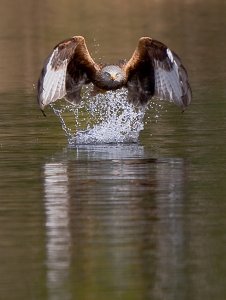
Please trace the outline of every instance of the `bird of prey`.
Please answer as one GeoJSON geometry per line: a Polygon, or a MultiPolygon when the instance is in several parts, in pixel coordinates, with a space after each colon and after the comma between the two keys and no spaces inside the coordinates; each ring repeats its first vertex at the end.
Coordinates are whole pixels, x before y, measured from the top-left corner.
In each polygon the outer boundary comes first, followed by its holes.
{"type": "Polygon", "coordinates": [[[92,83],[96,92],[115,90],[125,87],[128,91],[128,101],[136,106],[141,105],[145,105],[153,96],[173,102],[182,108],[183,110],[190,104],[192,95],[186,70],[177,54],[169,49],[166,45],[156,40],[149,37],[141,37],[135,50],[131,58],[127,61],[122,61],[118,64],[112,65],[107,65],[97,64],[92,58],[87,48],[84,37],[80,36],[75,36],[57,44],[47,59],[42,70],[38,83],[38,102],[42,112],[45,107],[58,99],[64,98],[74,103],[79,103],[81,99],[81,90],[84,85],[92,83]]]}

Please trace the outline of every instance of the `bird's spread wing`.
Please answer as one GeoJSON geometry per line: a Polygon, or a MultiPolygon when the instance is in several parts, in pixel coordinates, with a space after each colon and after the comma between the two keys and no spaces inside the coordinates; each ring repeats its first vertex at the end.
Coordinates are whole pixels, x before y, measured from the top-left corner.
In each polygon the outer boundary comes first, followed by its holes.
{"type": "Polygon", "coordinates": [[[96,75],[94,75],[98,66],[95,63],[90,56],[86,46],[84,38],[79,36],[75,36],[58,44],[53,50],[53,51],[47,59],[40,76],[38,83],[38,102],[42,110],[49,104],[64,97],[76,102],[80,100],[80,91],[83,84],[89,82],[96,75]]]}
{"type": "Polygon", "coordinates": [[[144,37],[139,40],[139,44],[132,57],[125,66],[125,70],[128,80],[127,84],[128,88],[128,96],[130,101],[140,104],[146,104],[149,99],[153,96],[155,96],[161,99],[171,101],[184,109],[184,108],[190,104],[192,95],[187,73],[178,56],[165,45],[148,37],[144,37]]]}

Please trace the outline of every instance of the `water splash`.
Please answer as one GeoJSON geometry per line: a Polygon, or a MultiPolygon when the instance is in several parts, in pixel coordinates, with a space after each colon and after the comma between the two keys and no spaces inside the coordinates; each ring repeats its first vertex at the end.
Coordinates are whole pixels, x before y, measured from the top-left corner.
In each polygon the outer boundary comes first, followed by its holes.
{"type": "Polygon", "coordinates": [[[146,108],[137,108],[127,102],[127,89],[122,89],[115,91],[110,91],[103,94],[99,94],[95,96],[91,96],[90,88],[86,88],[84,92],[83,99],[79,105],[74,105],[68,102],[62,101],[58,101],[52,105],[54,112],[60,119],[62,127],[65,132],[68,139],[69,145],[82,144],[92,144],[115,143],[137,143],[139,138],[140,131],[144,129],[144,124],[143,120],[145,114],[146,108]]]}

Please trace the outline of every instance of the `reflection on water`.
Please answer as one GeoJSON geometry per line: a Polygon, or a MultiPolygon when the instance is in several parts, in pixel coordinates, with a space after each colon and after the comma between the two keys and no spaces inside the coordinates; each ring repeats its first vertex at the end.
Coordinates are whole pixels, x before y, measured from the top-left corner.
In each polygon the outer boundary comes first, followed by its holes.
{"type": "Polygon", "coordinates": [[[47,267],[47,284],[49,295],[49,299],[71,299],[64,288],[65,283],[68,279],[70,262],[70,250],[69,211],[68,186],[67,167],[61,163],[49,163],[44,166],[44,174],[45,182],[44,180],[45,200],[46,224],[47,241],[46,245],[47,267]]]}
{"type": "Polygon", "coordinates": [[[183,160],[174,158],[165,160],[151,159],[145,159],[143,146],[135,145],[128,145],[102,146],[79,146],[70,151],[71,159],[65,162],[58,158],[55,162],[45,163],[44,170],[45,207],[46,213],[48,288],[52,299],[60,299],[59,291],[64,295],[70,295],[70,291],[65,284],[66,277],[73,272],[74,284],[81,299],[90,299],[94,291],[97,293],[95,299],[106,293],[106,284],[112,295],[112,299],[119,293],[128,297],[133,289],[135,294],[141,293],[142,299],[151,293],[158,299],[167,296],[163,290],[167,290],[168,299],[174,299],[180,281],[185,285],[184,278],[180,276],[180,271],[183,266],[183,245],[184,236],[183,223],[180,217],[184,204],[185,164],[183,160]],[[74,260],[76,267],[71,270],[74,260]],[[93,272],[96,274],[94,282],[93,272]]]}
{"type": "Polygon", "coordinates": [[[184,245],[185,236],[183,219],[181,217],[185,205],[184,201],[186,174],[185,163],[179,159],[170,159],[167,164],[160,164],[156,175],[158,184],[156,196],[156,203],[158,203],[158,215],[159,219],[157,227],[160,234],[156,237],[157,250],[156,271],[156,275],[157,279],[154,286],[154,294],[157,299],[163,299],[166,297],[169,299],[179,299],[185,295],[185,291],[181,291],[178,287],[186,286],[187,277],[185,279],[182,271],[184,266],[184,259],[185,243],[184,245]],[[177,276],[173,276],[176,272],[177,276]],[[168,292],[165,294],[165,289],[168,292]]]}

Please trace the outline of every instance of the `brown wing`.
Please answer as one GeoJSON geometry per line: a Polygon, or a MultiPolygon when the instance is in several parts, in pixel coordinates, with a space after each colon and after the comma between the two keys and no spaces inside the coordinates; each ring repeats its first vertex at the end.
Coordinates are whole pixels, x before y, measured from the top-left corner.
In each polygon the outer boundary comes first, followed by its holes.
{"type": "Polygon", "coordinates": [[[178,56],[167,47],[167,46],[160,42],[147,37],[144,37],[139,40],[138,46],[132,57],[125,66],[124,69],[127,75],[128,98],[130,102],[137,104],[146,104],[152,96],[156,96],[161,99],[173,102],[184,109],[184,108],[190,104],[192,95],[187,73],[178,56]]]}
{"type": "Polygon", "coordinates": [[[64,97],[71,101],[78,102],[80,99],[80,92],[83,84],[87,83],[93,79],[99,67],[93,60],[90,55],[86,46],[84,38],[80,36],[76,36],[58,44],[53,50],[53,51],[47,59],[40,76],[38,83],[38,102],[42,111],[45,106],[55,101],[64,97]]]}

